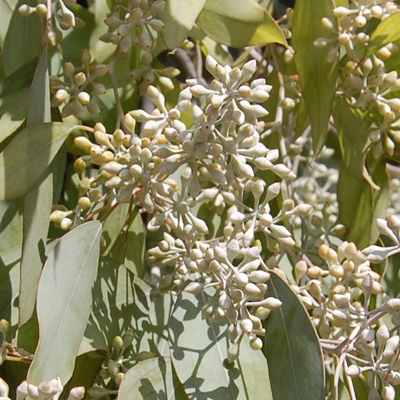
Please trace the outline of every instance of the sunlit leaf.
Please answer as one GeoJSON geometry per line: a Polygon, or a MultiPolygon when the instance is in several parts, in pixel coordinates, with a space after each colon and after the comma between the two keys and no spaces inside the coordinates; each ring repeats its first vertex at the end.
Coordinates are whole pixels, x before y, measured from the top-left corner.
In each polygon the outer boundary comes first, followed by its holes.
{"type": "Polygon", "coordinates": [[[171,0],[166,3],[164,9],[160,14],[160,19],[165,23],[165,28],[161,34],[163,40],[167,48],[172,49],[176,48],[186,39],[206,1],[207,0],[171,0]]]}
{"type": "MultiPolygon", "coordinates": [[[[24,199],[24,207],[23,242],[21,264],[21,275],[19,305],[19,325],[23,324],[30,319],[34,311],[38,284],[43,265],[45,244],[47,240],[48,228],[50,222],[48,217],[51,212],[53,200],[52,196],[53,192],[53,181],[51,164],[40,178],[26,193],[24,199]]],[[[49,78],[48,66],[47,47],[44,47],[37,66],[30,88],[26,123],[27,129],[41,123],[50,123],[51,117],[49,78]]]]}
{"type": "Polygon", "coordinates": [[[400,39],[400,30],[398,29],[400,22],[400,13],[394,13],[379,23],[379,24],[372,34],[366,51],[366,56],[370,55],[374,53],[382,47],[389,43],[394,42],[400,39]]]}
{"type": "Polygon", "coordinates": [[[0,0],[0,48],[2,48],[7,30],[9,25],[12,14],[13,11],[17,3],[17,0],[0,0]]]}
{"type": "Polygon", "coordinates": [[[287,46],[287,43],[283,33],[275,21],[264,8],[255,1],[251,0],[244,2],[240,0],[208,0],[198,17],[196,22],[201,29],[212,39],[219,43],[238,48],[269,43],[278,43],[287,46]]]}
{"type": "Polygon", "coordinates": [[[36,385],[45,380],[49,380],[59,376],[64,384],[69,380],[73,372],[75,360],[88,321],[92,303],[91,290],[97,275],[101,230],[101,225],[97,222],[88,222],[76,228],[62,237],[47,260],[39,283],[37,301],[37,311],[40,330],[39,344],[28,374],[28,381],[36,385]]]}
{"type": "Polygon", "coordinates": [[[70,132],[76,128],[76,126],[55,122],[33,125],[24,129],[14,138],[0,155],[0,200],[11,199],[24,195],[43,175],[70,132]]]}
{"type": "Polygon", "coordinates": [[[245,340],[241,343],[239,360],[232,365],[228,366],[224,362],[227,356],[227,350],[231,344],[228,340],[227,333],[228,323],[224,318],[219,322],[212,323],[201,318],[201,308],[211,299],[207,293],[197,296],[182,292],[178,298],[169,323],[172,359],[178,378],[182,382],[186,392],[196,399],[245,399],[262,398],[268,400],[272,399],[268,375],[267,363],[261,352],[252,350],[245,340]]]}
{"type": "Polygon", "coordinates": [[[266,331],[264,352],[268,362],[271,385],[274,400],[300,400],[305,399],[324,400],[324,368],[321,350],[317,334],[307,312],[299,299],[285,282],[277,275],[271,273],[267,294],[280,299],[283,303],[281,307],[273,311],[264,324],[266,331]]]}
{"type": "Polygon", "coordinates": [[[336,26],[337,23],[332,14],[333,4],[331,0],[303,0],[296,3],[294,15],[293,28],[292,45],[295,51],[295,62],[303,97],[310,119],[312,130],[314,154],[316,155],[320,152],[326,141],[328,133],[328,122],[331,115],[332,104],[336,86],[337,73],[336,62],[328,63],[326,58],[328,52],[333,48],[329,45],[324,49],[318,49],[313,46],[313,41],[320,37],[333,38],[335,34],[327,32],[328,31],[322,27],[321,20],[324,17],[330,18],[336,26]]]}
{"type": "Polygon", "coordinates": [[[40,16],[36,13],[33,13],[26,17],[19,14],[18,10],[19,6],[26,4],[33,7],[37,6],[37,2],[34,0],[19,0],[13,12],[4,42],[3,52],[3,65],[6,76],[10,75],[19,68],[34,59],[38,57],[42,40],[40,16]]]}
{"type": "Polygon", "coordinates": [[[374,158],[372,154],[368,155],[364,162],[364,154],[369,144],[369,129],[371,121],[365,114],[351,107],[342,99],[336,98],[334,106],[334,118],[338,130],[342,156],[338,186],[339,218],[341,223],[347,228],[346,239],[355,242],[360,249],[375,242],[379,234],[376,224],[376,218],[385,218],[388,196],[386,166],[384,157],[374,158]],[[381,189],[375,191],[363,176],[363,165],[366,161],[366,167],[374,183],[381,189]]]}

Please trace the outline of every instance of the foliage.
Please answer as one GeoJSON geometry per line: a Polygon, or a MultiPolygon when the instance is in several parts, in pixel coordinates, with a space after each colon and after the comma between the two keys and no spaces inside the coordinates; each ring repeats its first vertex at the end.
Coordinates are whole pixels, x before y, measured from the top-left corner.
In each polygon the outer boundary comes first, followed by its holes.
{"type": "Polygon", "coordinates": [[[280,17],[278,3],[271,0],[224,1],[150,0],[97,1],[81,6],[74,0],[0,2],[0,275],[2,287],[0,293],[0,399],[32,400],[97,398],[190,399],[394,399],[400,383],[400,307],[397,259],[400,251],[400,153],[399,4],[386,0],[299,0],[280,17]]]}

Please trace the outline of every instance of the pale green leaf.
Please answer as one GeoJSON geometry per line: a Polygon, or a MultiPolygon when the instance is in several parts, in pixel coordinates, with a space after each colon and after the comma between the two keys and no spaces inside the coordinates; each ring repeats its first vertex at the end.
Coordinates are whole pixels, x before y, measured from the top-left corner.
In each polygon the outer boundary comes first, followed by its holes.
{"type": "Polygon", "coordinates": [[[241,344],[239,359],[232,365],[226,365],[227,351],[230,345],[227,335],[228,322],[224,319],[218,322],[212,323],[201,318],[201,309],[212,298],[206,293],[196,296],[182,292],[178,298],[169,325],[171,345],[171,352],[176,373],[188,393],[195,399],[255,399],[260,398],[268,400],[273,400],[269,383],[267,363],[261,351],[253,351],[245,339],[241,344]]]}
{"type": "Polygon", "coordinates": [[[9,202],[0,202],[0,280],[2,287],[0,291],[0,319],[4,318],[10,322],[12,326],[16,325],[18,321],[18,309],[16,300],[19,292],[20,270],[21,245],[22,239],[22,202],[19,200],[9,202]]]}
{"type": "Polygon", "coordinates": [[[176,48],[187,38],[190,31],[193,27],[196,20],[203,7],[207,0],[170,0],[166,2],[164,9],[159,16],[165,25],[165,29],[161,32],[161,36],[167,48],[172,49],[176,48]]]}
{"type": "Polygon", "coordinates": [[[0,48],[2,48],[7,30],[9,25],[12,14],[13,11],[17,3],[17,0],[0,0],[0,48]]]}
{"type": "Polygon", "coordinates": [[[28,321],[34,312],[37,292],[37,288],[45,257],[45,244],[47,239],[49,224],[49,216],[51,212],[53,203],[52,198],[53,178],[49,167],[40,185],[36,185],[25,194],[24,199],[24,219],[23,224],[24,228],[23,247],[21,262],[21,274],[19,304],[19,326],[28,321]]]}
{"type": "Polygon", "coordinates": [[[13,326],[18,323],[18,308],[16,302],[19,292],[20,268],[21,245],[18,246],[9,248],[10,249],[5,249],[0,252],[0,280],[2,287],[0,291],[0,319],[6,319],[13,326]]]}
{"type": "Polygon", "coordinates": [[[400,20],[400,13],[394,13],[387,18],[380,22],[379,24],[372,34],[366,51],[366,56],[370,55],[374,53],[382,47],[389,43],[394,42],[400,39],[400,32],[399,28],[400,20]]]}
{"type": "MultiPolygon", "coordinates": [[[[24,201],[23,246],[21,262],[21,275],[19,305],[19,326],[28,321],[34,313],[37,288],[44,260],[45,244],[47,240],[48,228],[50,223],[49,218],[52,208],[53,200],[52,196],[53,192],[53,184],[52,167],[50,164],[41,180],[34,184],[30,190],[25,194],[24,201]]],[[[51,119],[50,95],[48,65],[47,48],[44,47],[34,75],[29,95],[29,103],[27,113],[27,128],[40,123],[49,123],[51,119]]]]}
{"type": "Polygon", "coordinates": [[[386,163],[384,157],[375,158],[371,155],[363,157],[369,145],[369,130],[372,120],[364,113],[349,106],[344,99],[336,98],[334,105],[334,119],[338,131],[342,157],[338,184],[339,220],[347,229],[345,238],[349,241],[353,241],[360,249],[376,242],[379,234],[376,224],[376,218],[385,218],[388,199],[388,179],[386,173],[386,163]],[[365,179],[362,172],[364,163],[374,183],[381,189],[376,191],[365,179]]]}
{"type": "Polygon", "coordinates": [[[36,385],[45,380],[50,380],[59,375],[63,384],[69,380],[73,372],[75,360],[89,317],[92,303],[91,290],[97,274],[101,233],[101,225],[97,222],[88,222],[74,229],[62,237],[47,260],[39,283],[37,301],[37,312],[40,330],[39,343],[27,377],[29,382],[36,385]]]}
{"type": "Polygon", "coordinates": [[[281,307],[271,312],[265,323],[266,334],[264,351],[268,362],[271,385],[274,400],[300,400],[307,399],[324,400],[324,369],[322,353],[317,334],[307,312],[299,299],[291,289],[278,275],[271,273],[271,278],[268,284],[267,295],[280,299],[283,303],[281,307]]]}
{"type": "Polygon", "coordinates": [[[313,41],[320,37],[334,38],[334,34],[328,32],[322,27],[321,20],[324,17],[330,18],[336,26],[337,22],[332,13],[333,5],[331,0],[303,0],[296,3],[294,15],[293,28],[292,45],[295,51],[295,62],[304,101],[309,115],[312,129],[313,145],[315,156],[319,153],[325,144],[328,133],[328,122],[331,115],[332,104],[336,86],[337,74],[336,62],[330,64],[326,61],[327,53],[333,48],[329,45],[324,49],[318,49],[313,46],[313,41]]]}
{"type": "Polygon", "coordinates": [[[256,2],[252,0],[245,1],[239,0],[207,0],[206,4],[196,20],[197,25],[212,39],[219,43],[238,48],[256,45],[261,45],[269,43],[278,43],[287,46],[287,43],[283,33],[275,21],[266,10],[256,2]]]}
{"type": "Polygon", "coordinates": [[[32,125],[23,130],[11,141],[0,155],[0,200],[11,199],[19,197],[23,195],[30,189],[41,179],[43,175],[70,132],[74,130],[76,126],[55,122],[32,125]]]}
{"type": "Polygon", "coordinates": [[[145,400],[156,399],[183,399],[175,392],[180,389],[182,390],[180,382],[173,379],[173,372],[170,357],[164,358],[153,358],[142,361],[138,363],[126,372],[119,389],[118,400],[145,399],[145,400]]]}
{"type": "Polygon", "coordinates": [[[39,56],[40,48],[42,40],[40,16],[36,13],[33,13],[26,17],[19,14],[18,9],[20,5],[25,4],[35,7],[38,3],[34,0],[19,0],[12,15],[5,39],[3,50],[3,65],[6,76],[10,75],[20,67],[28,63],[39,56]]]}
{"type": "Polygon", "coordinates": [[[28,96],[28,89],[26,88],[12,93],[0,98],[0,143],[14,133],[23,123],[26,117],[27,110],[28,96]]]}

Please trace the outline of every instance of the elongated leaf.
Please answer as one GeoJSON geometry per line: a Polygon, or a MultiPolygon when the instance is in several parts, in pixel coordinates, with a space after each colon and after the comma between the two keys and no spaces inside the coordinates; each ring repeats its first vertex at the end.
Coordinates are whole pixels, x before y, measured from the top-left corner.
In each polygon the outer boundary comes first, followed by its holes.
{"type": "Polygon", "coordinates": [[[400,22],[400,13],[396,13],[391,15],[387,18],[381,21],[371,36],[366,52],[366,56],[371,55],[382,47],[389,43],[394,42],[400,39],[400,30],[398,29],[400,22]]]}
{"type": "Polygon", "coordinates": [[[34,7],[38,4],[35,0],[19,0],[14,10],[7,32],[4,43],[3,54],[3,65],[6,76],[10,75],[19,68],[39,56],[40,48],[42,39],[41,30],[41,23],[39,15],[33,13],[26,17],[19,14],[18,9],[22,4],[27,4],[34,7]]]}
{"type": "Polygon", "coordinates": [[[166,358],[153,358],[146,360],[140,362],[133,367],[125,374],[119,389],[118,400],[141,399],[167,399],[178,398],[183,400],[181,396],[177,396],[176,390],[182,389],[179,381],[174,382],[173,375],[173,371],[170,357],[166,358]]]}
{"type": "Polygon", "coordinates": [[[2,287],[0,291],[0,319],[4,318],[10,322],[12,326],[16,325],[18,321],[18,310],[16,301],[19,291],[21,246],[22,238],[22,202],[19,200],[9,202],[0,202],[0,280],[2,287]]]}
{"type": "Polygon", "coordinates": [[[249,46],[270,43],[278,43],[287,46],[287,43],[283,33],[275,21],[264,8],[255,1],[251,0],[246,1],[236,0],[208,0],[198,17],[196,22],[201,29],[211,38],[219,43],[239,48],[249,46]]]}
{"type": "MultiPolygon", "coordinates": [[[[328,122],[331,115],[332,104],[336,85],[337,73],[336,63],[329,64],[326,60],[327,52],[333,48],[328,45],[326,49],[318,49],[313,46],[313,41],[320,37],[333,38],[333,34],[328,32],[322,27],[321,20],[324,17],[332,19],[333,2],[330,0],[303,0],[296,2],[294,15],[293,28],[292,44],[295,51],[295,63],[304,100],[310,119],[312,129],[313,145],[315,156],[320,152],[326,141],[328,133],[328,122]]],[[[337,22],[335,18],[332,22],[336,25],[337,22]]]]}
{"type": "Polygon", "coordinates": [[[43,175],[70,132],[76,128],[76,126],[55,122],[33,125],[24,129],[14,138],[0,155],[0,201],[19,197],[25,194],[43,175]]]}
{"type": "Polygon", "coordinates": [[[174,49],[178,47],[187,37],[204,5],[207,0],[171,0],[166,3],[164,9],[160,14],[160,19],[165,23],[165,28],[161,33],[162,38],[167,48],[174,49]]]}
{"type": "MultiPolygon", "coordinates": [[[[52,196],[53,192],[53,184],[52,167],[49,165],[40,180],[34,184],[24,197],[23,249],[21,263],[21,275],[19,305],[19,325],[22,325],[30,319],[34,312],[38,284],[44,260],[45,245],[47,238],[49,223],[49,216],[51,212],[53,200],[52,196]]],[[[50,94],[47,49],[46,45],[42,51],[33,79],[29,94],[29,101],[27,113],[27,128],[40,123],[49,123],[51,119],[50,94]]]]}
{"type": "Polygon", "coordinates": [[[307,312],[301,302],[286,283],[277,275],[271,273],[267,294],[280,299],[284,305],[271,313],[265,323],[266,334],[264,351],[268,362],[271,385],[274,400],[300,400],[307,399],[324,400],[324,368],[321,350],[316,332],[307,312]]]}
{"type": "Polygon", "coordinates": [[[16,302],[19,292],[20,268],[21,246],[16,246],[0,252],[0,281],[2,285],[2,288],[0,292],[0,319],[6,319],[13,326],[18,323],[18,309],[16,302]]]}
{"type": "Polygon", "coordinates": [[[36,385],[43,381],[59,376],[64,384],[69,380],[73,372],[75,360],[89,317],[92,302],[91,295],[91,290],[96,278],[98,265],[101,230],[101,225],[97,222],[88,222],[76,228],[61,238],[46,262],[39,284],[37,300],[37,309],[40,331],[39,344],[28,374],[28,381],[36,385]]]}
{"type": "Polygon", "coordinates": [[[338,130],[340,144],[342,152],[342,159],[338,184],[339,218],[342,224],[346,226],[347,230],[345,239],[356,243],[359,248],[363,248],[375,242],[379,234],[376,224],[376,218],[385,218],[388,198],[386,167],[384,157],[374,158],[371,154],[366,158],[366,166],[375,184],[379,186],[381,190],[374,190],[364,177],[362,173],[364,160],[363,155],[369,143],[369,129],[371,122],[366,115],[348,105],[343,99],[337,98],[334,105],[334,118],[338,130]]]}
{"type": "Polygon", "coordinates": [[[268,400],[272,400],[266,361],[261,352],[252,350],[248,343],[241,343],[239,360],[227,368],[224,363],[229,345],[227,335],[227,322],[224,318],[221,322],[211,323],[201,318],[201,308],[211,299],[207,293],[197,296],[182,292],[178,298],[169,324],[172,360],[178,377],[185,388],[186,393],[197,399],[255,399],[260,398],[268,400]]]}
{"type": "Polygon", "coordinates": [[[28,97],[28,89],[23,89],[0,98],[0,142],[1,142],[8,137],[13,133],[21,126],[24,121],[26,117],[28,97]]]}
{"type": "Polygon", "coordinates": [[[49,167],[45,173],[44,179],[38,184],[28,191],[24,198],[24,220],[23,224],[24,228],[23,247],[21,263],[21,272],[19,305],[19,325],[23,324],[29,320],[34,312],[38,285],[40,276],[45,258],[45,244],[47,240],[49,222],[49,217],[52,207],[52,192],[53,188],[52,181],[53,178],[49,167]]]}

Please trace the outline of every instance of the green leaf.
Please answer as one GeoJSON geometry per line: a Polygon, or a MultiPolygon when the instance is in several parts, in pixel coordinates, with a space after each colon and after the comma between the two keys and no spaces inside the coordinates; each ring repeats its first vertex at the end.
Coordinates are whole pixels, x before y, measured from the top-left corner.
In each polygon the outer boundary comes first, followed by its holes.
{"type": "Polygon", "coordinates": [[[345,239],[354,242],[359,248],[363,248],[375,242],[379,235],[376,224],[376,219],[385,217],[388,198],[388,181],[386,173],[386,164],[383,155],[376,160],[371,153],[366,158],[366,167],[374,183],[379,186],[381,190],[374,190],[364,177],[363,172],[364,155],[369,145],[369,130],[372,120],[365,114],[349,106],[344,99],[336,98],[334,105],[334,117],[339,136],[342,153],[342,159],[338,184],[339,220],[347,229],[345,239]]]}
{"type": "Polygon", "coordinates": [[[182,385],[178,380],[174,382],[173,375],[173,370],[170,357],[164,358],[153,358],[142,361],[138,363],[126,372],[120,386],[118,396],[118,400],[142,399],[183,399],[177,396],[176,390],[182,385]]]}
{"type": "Polygon", "coordinates": [[[240,349],[240,355],[238,361],[226,367],[224,361],[227,356],[227,350],[231,344],[228,342],[227,331],[227,321],[224,319],[218,322],[212,323],[201,318],[201,309],[212,297],[207,293],[196,296],[183,292],[178,297],[169,325],[172,360],[178,377],[185,388],[186,393],[190,394],[193,399],[255,399],[260,398],[268,400],[272,400],[271,391],[268,376],[268,369],[266,360],[261,351],[255,351],[250,348],[247,339],[242,341],[240,349]]]}
{"type": "Polygon", "coordinates": [[[22,196],[37,183],[43,175],[70,132],[74,130],[77,126],[55,122],[32,125],[26,128],[20,132],[9,144],[0,155],[0,201],[16,198],[22,196]]]}
{"type": "Polygon", "coordinates": [[[28,89],[26,88],[4,96],[0,98],[0,143],[14,133],[23,123],[26,117],[27,110],[28,96],[28,89]]]}
{"type": "Polygon", "coordinates": [[[328,32],[322,27],[321,20],[324,17],[330,18],[335,25],[337,25],[336,17],[334,20],[332,12],[333,5],[331,0],[303,0],[296,3],[294,15],[292,43],[295,53],[294,60],[299,77],[299,81],[302,91],[303,98],[309,115],[312,129],[313,145],[315,155],[316,157],[325,144],[328,133],[328,122],[331,115],[332,104],[336,86],[337,74],[336,63],[329,64],[326,60],[327,52],[333,48],[328,45],[326,49],[318,49],[313,46],[313,41],[320,37],[334,38],[334,34],[328,32]]]}
{"type": "Polygon", "coordinates": [[[299,299],[291,289],[278,275],[271,273],[271,278],[268,285],[267,295],[279,298],[284,305],[273,311],[267,319],[264,326],[266,331],[264,351],[268,362],[271,385],[274,400],[300,400],[305,399],[324,400],[324,369],[322,353],[317,334],[307,312],[299,299]]]}
{"type": "Polygon", "coordinates": [[[78,386],[84,386],[86,391],[94,385],[95,379],[97,376],[105,359],[105,354],[99,351],[92,351],[81,355],[77,357],[73,374],[71,378],[68,383],[64,387],[64,389],[60,397],[60,400],[67,400],[69,395],[70,390],[78,386]]]}
{"type": "Polygon", "coordinates": [[[263,45],[269,43],[278,43],[287,47],[287,43],[283,33],[275,21],[266,10],[256,2],[252,0],[244,2],[241,0],[208,0],[197,19],[196,23],[210,38],[218,42],[229,46],[238,48],[256,45],[263,45]]]}
{"type": "Polygon", "coordinates": [[[29,382],[36,385],[45,380],[50,380],[59,375],[63,384],[69,380],[73,372],[75,360],[89,317],[92,303],[91,290],[97,274],[101,233],[101,225],[97,222],[88,222],[74,229],[61,238],[47,260],[39,283],[37,301],[37,310],[40,332],[39,343],[27,377],[29,382]]]}
{"type": "Polygon", "coordinates": [[[38,60],[36,58],[29,63],[22,66],[10,75],[0,86],[0,98],[30,86],[36,69],[38,60]]]}
{"type": "Polygon", "coordinates": [[[45,258],[45,246],[47,239],[49,223],[49,216],[51,212],[53,201],[52,202],[53,179],[50,168],[48,168],[42,181],[29,190],[24,197],[24,209],[23,230],[24,234],[23,241],[23,246],[21,262],[21,273],[19,303],[19,325],[23,324],[30,319],[34,311],[38,285],[40,276],[45,258]]]}
{"type": "Polygon", "coordinates": [[[22,240],[22,202],[19,200],[9,202],[0,202],[0,280],[2,287],[0,291],[0,319],[4,318],[11,323],[12,327],[18,323],[18,310],[17,299],[19,291],[20,271],[21,244],[22,240]]]}
{"type": "Polygon", "coordinates": [[[0,48],[2,48],[7,30],[9,25],[12,14],[13,11],[17,3],[17,0],[0,0],[0,48]]]}
{"type": "Polygon", "coordinates": [[[159,18],[164,22],[165,26],[164,30],[161,32],[161,36],[167,48],[172,49],[179,47],[182,42],[187,38],[190,31],[193,27],[196,20],[203,7],[207,0],[169,0],[165,5],[163,11],[159,14],[159,18]]]}
{"type": "Polygon", "coordinates": [[[380,22],[379,24],[372,34],[366,52],[366,57],[374,53],[382,47],[389,43],[394,42],[400,39],[400,30],[398,29],[400,22],[400,13],[396,13],[391,15],[387,18],[380,22]]]}
{"type": "Polygon", "coordinates": [[[21,245],[0,251],[0,281],[2,285],[2,288],[0,292],[0,319],[6,319],[13,326],[18,323],[18,307],[16,303],[19,292],[20,270],[21,245]]]}
{"type": "Polygon", "coordinates": [[[18,9],[20,5],[27,4],[33,7],[37,6],[37,2],[33,0],[19,0],[14,10],[7,32],[4,43],[3,54],[3,63],[6,76],[10,76],[15,71],[22,66],[28,63],[39,56],[40,48],[42,40],[40,16],[36,13],[33,13],[26,17],[19,14],[18,9]]]}
{"type": "Polygon", "coordinates": [[[34,354],[36,350],[39,338],[39,327],[37,317],[35,314],[29,320],[18,328],[17,343],[18,347],[23,349],[29,353],[34,354]]]}

